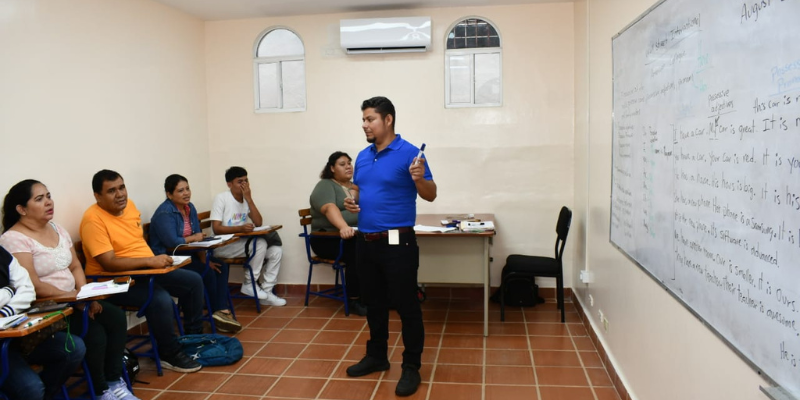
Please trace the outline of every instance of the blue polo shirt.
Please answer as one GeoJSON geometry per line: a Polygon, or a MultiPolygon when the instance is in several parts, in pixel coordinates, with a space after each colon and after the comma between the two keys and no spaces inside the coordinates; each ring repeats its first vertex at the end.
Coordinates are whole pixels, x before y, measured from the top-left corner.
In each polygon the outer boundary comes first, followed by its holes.
{"type": "MultiPolygon", "coordinates": [[[[410,227],[415,225],[417,189],[409,171],[412,162],[419,152],[419,148],[404,140],[398,133],[395,139],[379,153],[373,143],[358,154],[355,165],[354,182],[359,188],[359,205],[361,209],[358,219],[358,225],[359,231],[366,233],[380,232],[401,227],[410,227]]],[[[429,181],[433,179],[426,158],[424,178],[429,181]]]]}

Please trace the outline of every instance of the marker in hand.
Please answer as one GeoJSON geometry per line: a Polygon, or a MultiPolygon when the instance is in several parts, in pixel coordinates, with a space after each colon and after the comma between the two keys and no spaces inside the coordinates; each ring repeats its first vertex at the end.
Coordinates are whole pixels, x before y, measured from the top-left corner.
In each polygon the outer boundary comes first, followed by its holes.
{"type": "Polygon", "coordinates": [[[419,152],[417,156],[417,159],[415,164],[419,164],[422,156],[425,149],[426,145],[427,144],[423,143],[420,148],[419,152]]]}

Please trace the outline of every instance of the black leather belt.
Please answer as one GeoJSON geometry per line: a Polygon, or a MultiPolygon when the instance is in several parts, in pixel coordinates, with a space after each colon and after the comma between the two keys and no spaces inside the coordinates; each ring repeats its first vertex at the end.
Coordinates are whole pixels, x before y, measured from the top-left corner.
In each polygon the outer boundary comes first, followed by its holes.
{"type": "MultiPolygon", "coordinates": [[[[388,231],[382,231],[384,232],[367,233],[363,233],[359,232],[363,237],[365,241],[373,241],[388,237],[388,231]]],[[[413,232],[413,227],[402,227],[394,229],[400,233],[404,233],[413,232]]]]}

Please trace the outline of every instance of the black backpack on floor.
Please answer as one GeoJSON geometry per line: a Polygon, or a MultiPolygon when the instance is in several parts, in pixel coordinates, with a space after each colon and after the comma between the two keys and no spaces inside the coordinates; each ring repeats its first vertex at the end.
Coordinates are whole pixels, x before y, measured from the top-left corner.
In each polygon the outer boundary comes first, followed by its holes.
{"type": "Polygon", "coordinates": [[[544,299],[538,296],[538,285],[536,285],[533,276],[518,276],[512,275],[509,279],[509,274],[505,266],[501,275],[501,285],[492,296],[491,300],[499,304],[501,296],[505,287],[505,305],[514,307],[517,306],[534,306],[540,303],[544,303],[544,299]]]}

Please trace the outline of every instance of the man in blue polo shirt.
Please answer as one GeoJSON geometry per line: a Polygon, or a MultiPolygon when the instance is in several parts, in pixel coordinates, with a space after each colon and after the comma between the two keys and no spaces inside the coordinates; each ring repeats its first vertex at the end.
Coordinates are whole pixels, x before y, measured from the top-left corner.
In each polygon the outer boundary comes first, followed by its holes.
{"type": "Polygon", "coordinates": [[[359,265],[358,272],[362,287],[362,297],[368,307],[367,318],[370,331],[366,356],[358,363],[349,367],[346,374],[355,377],[389,369],[388,352],[389,303],[395,307],[401,319],[404,346],[402,372],[396,388],[397,396],[408,396],[416,392],[421,380],[419,372],[424,342],[424,331],[421,308],[417,298],[417,271],[419,263],[419,252],[413,228],[416,218],[416,195],[430,202],[436,198],[437,188],[424,158],[417,159],[419,149],[395,133],[395,109],[390,100],[384,97],[375,97],[362,102],[362,127],[370,146],[359,153],[355,164],[354,182],[358,189],[353,199],[346,199],[345,207],[352,212],[359,212],[357,246],[359,265]]]}

